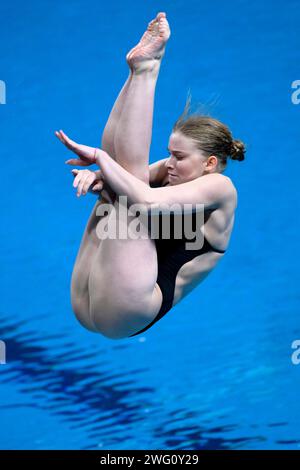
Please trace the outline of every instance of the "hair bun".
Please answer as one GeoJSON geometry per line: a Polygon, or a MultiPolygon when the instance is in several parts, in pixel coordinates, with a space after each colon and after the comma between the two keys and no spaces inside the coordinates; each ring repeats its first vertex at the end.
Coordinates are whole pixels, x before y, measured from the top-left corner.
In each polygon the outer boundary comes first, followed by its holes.
{"type": "Polygon", "coordinates": [[[230,156],[232,160],[236,160],[241,161],[245,159],[245,155],[246,149],[244,144],[241,140],[235,139],[232,142],[231,147],[230,156]]]}

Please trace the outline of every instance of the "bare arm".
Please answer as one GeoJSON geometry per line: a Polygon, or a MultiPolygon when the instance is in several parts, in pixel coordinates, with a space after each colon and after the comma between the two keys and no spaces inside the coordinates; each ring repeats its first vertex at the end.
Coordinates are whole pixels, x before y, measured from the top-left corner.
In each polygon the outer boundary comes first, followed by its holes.
{"type": "Polygon", "coordinates": [[[150,185],[156,186],[160,186],[165,178],[167,174],[166,162],[169,158],[165,158],[161,160],[160,160],[149,165],[149,179],[150,185]]]}
{"type": "Polygon", "coordinates": [[[61,131],[56,133],[57,137],[71,150],[75,153],[80,156],[80,160],[76,159],[66,160],[68,164],[85,166],[95,163],[99,166],[103,173],[104,179],[114,192],[118,195],[123,195],[127,196],[129,205],[137,203],[143,204],[152,209],[152,207],[164,209],[163,205],[181,204],[203,204],[208,209],[215,209],[221,206],[233,197],[234,187],[229,178],[221,174],[217,173],[205,175],[188,182],[176,185],[159,188],[152,188],[142,181],[130,173],[121,166],[105,152],[99,149],[78,144],[70,139],[61,131]]]}
{"type": "MultiPolygon", "coordinates": [[[[168,159],[169,158],[165,158],[149,165],[149,181],[150,185],[155,186],[161,186],[161,185],[167,174],[167,170],[165,164],[168,159]]],[[[96,170],[95,172],[96,178],[92,186],[85,185],[84,190],[80,193],[84,195],[88,192],[95,195],[95,196],[99,197],[99,194],[101,194],[104,181],[104,177],[101,170],[96,170]]],[[[106,182],[106,189],[110,185],[106,182]]]]}
{"type": "MultiPolygon", "coordinates": [[[[167,169],[165,165],[165,164],[168,159],[169,158],[165,158],[165,159],[160,160],[149,165],[149,179],[150,185],[157,186],[161,186],[161,185],[167,174],[167,169]]],[[[96,177],[96,181],[95,183],[96,187],[96,191],[91,190],[90,192],[98,196],[100,191],[98,189],[96,182],[100,180],[101,178],[103,181],[104,177],[101,171],[102,170],[97,170],[96,172],[95,170],[96,177]]]]}
{"type": "Polygon", "coordinates": [[[96,162],[100,167],[103,173],[104,177],[115,192],[119,195],[126,195],[130,204],[140,203],[152,208],[159,208],[164,209],[163,205],[182,204],[204,204],[206,209],[215,209],[221,206],[226,200],[232,196],[232,186],[229,179],[223,175],[217,173],[202,176],[191,181],[177,185],[160,188],[152,188],[140,180],[123,168],[107,154],[100,150],[96,150],[96,162]]]}

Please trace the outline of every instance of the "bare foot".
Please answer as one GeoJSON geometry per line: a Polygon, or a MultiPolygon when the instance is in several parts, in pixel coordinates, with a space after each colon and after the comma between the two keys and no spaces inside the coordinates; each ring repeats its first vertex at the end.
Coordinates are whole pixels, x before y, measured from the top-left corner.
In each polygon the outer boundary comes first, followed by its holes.
{"type": "Polygon", "coordinates": [[[162,12],[157,14],[156,18],[149,23],[147,28],[140,41],[134,48],[130,50],[126,57],[127,62],[131,69],[135,71],[142,69],[153,66],[153,62],[161,61],[165,51],[165,46],[171,34],[168,22],[166,18],[166,14],[162,12]]]}

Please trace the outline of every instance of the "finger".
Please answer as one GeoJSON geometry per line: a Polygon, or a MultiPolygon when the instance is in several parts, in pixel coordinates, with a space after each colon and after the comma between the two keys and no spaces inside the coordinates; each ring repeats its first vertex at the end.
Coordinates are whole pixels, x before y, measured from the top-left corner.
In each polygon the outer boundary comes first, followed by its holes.
{"type": "Polygon", "coordinates": [[[65,164],[73,165],[78,166],[89,166],[89,164],[88,164],[82,160],[74,159],[70,159],[66,161],[65,160],[65,164]]]}
{"type": "Polygon", "coordinates": [[[58,131],[56,135],[65,146],[72,151],[76,152],[75,151],[75,150],[78,145],[73,141],[61,130],[59,131],[58,131]]]}
{"type": "Polygon", "coordinates": [[[65,140],[69,140],[70,141],[71,140],[63,130],[60,130],[59,132],[61,135],[65,140]]]}
{"type": "Polygon", "coordinates": [[[97,182],[93,187],[92,189],[95,190],[99,191],[100,190],[103,188],[103,183],[101,182],[97,182]]]}
{"type": "Polygon", "coordinates": [[[67,142],[65,138],[62,133],[62,131],[58,131],[58,135],[62,143],[64,143],[64,145],[67,145],[67,142]]]}
{"type": "Polygon", "coordinates": [[[73,182],[73,187],[76,188],[77,188],[78,184],[79,184],[82,177],[81,172],[79,172],[76,176],[73,182]]]}
{"type": "Polygon", "coordinates": [[[60,131],[59,129],[58,133],[61,139],[65,141],[66,141],[66,136],[61,129],[60,131]]]}
{"type": "Polygon", "coordinates": [[[71,147],[76,147],[78,144],[67,136],[62,130],[60,130],[60,134],[67,144],[68,145],[71,147]]]}
{"type": "Polygon", "coordinates": [[[89,189],[95,180],[95,176],[94,174],[90,174],[86,180],[85,179],[84,184],[82,190],[82,194],[85,195],[86,195],[89,189]]]}
{"type": "Polygon", "coordinates": [[[74,177],[76,177],[76,175],[77,175],[79,171],[82,171],[77,169],[72,169],[71,171],[74,177]]]}
{"type": "Polygon", "coordinates": [[[69,149],[73,151],[74,151],[75,148],[77,144],[70,139],[66,136],[62,134],[62,131],[56,131],[55,134],[60,141],[69,149]]]}
{"type": "Polygon", "coordinates": [[[59,132],[57,131],[55,131],[55,134],[58,139],[63,143],[64,143],[63,139],[59,132]]]}
{"type": "Polygon", "coordinates": [[[82,192],[85,182],[89,176],[88,174],[83,174],[81,179],[78,185],[77,190],[77,196],[79,197],[82,193],[82,192]]]}
{"type": "Polygon", "coordinates": [[[95,188],[90,188],[89,191],[90,193],[95,194],[99,194],[100,195],[101,194],[101,190],[93,189],[95,188]]]}
{"type": "Polygon", "coordinates": [[[84,180],[84,182],[82,190],[82,195],[86,195],[89,190],[94,183],[95,181],[95,176],[94,172],[89,172],[89,173],[88,177],[84,180]]]}
{"type": "Polygon", "coordinates": [[[104,179],[103,173],[102,170],[96,170],[95,172],[97,180],[98,179],[104,179]]]}

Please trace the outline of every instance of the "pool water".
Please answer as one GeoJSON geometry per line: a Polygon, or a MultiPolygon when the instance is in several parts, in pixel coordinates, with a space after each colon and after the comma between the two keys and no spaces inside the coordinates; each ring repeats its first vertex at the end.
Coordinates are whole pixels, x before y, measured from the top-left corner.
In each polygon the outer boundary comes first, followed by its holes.
{"type": "Polygon", "coordinates": [[[147,24],[163,6],[157,0],[143,5],[126,1],[105,2],[70,0],[54,4],[50,1],[25,3],[13,0],[0,6],[2,53],[0,59],[0,79],[6,83],[6,104],[0,106],[0,128],[2,172],[1,314],[0,339],[6,343],[6,364],[0,364],[0,449],[298,449],[300,445],[300,413],[298,399],[300,367],[292,363],[292,342],[300,337],[298,272],[299,222],[299,132],[300,106],[292,103],[292,82],[300,78],[299,0],[252,2],[242,0],[205,2],[164,1],[172,32],[158,81],[155,107],[151,161],[166,157],[165,150],[173,123],[181,112],[190,88],[194,101],[202,102],[214,116],[230,126],[234,135],[247,143],[246,162],[230,162],[226,173],[237,187],[239,198],[234,229],[228,250],[218,266],[202,284],[149,330],[140,336],[116,341],[85,331],[72,314],[69,295],[71,273],[83,230],[95,200],[92,195],[77,199],[73,189],[70,169],[65,167],[66,151],[54,136],[55,129],[65,129],[76,141],[98,146],[111,108],[127,75],[126,53],[136,42],[147,24]]]}

